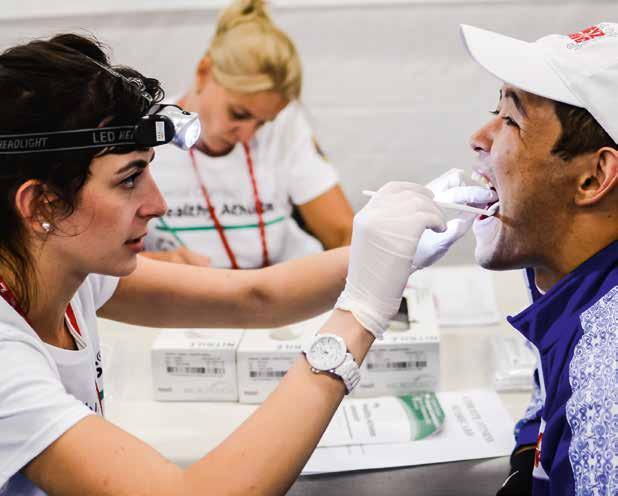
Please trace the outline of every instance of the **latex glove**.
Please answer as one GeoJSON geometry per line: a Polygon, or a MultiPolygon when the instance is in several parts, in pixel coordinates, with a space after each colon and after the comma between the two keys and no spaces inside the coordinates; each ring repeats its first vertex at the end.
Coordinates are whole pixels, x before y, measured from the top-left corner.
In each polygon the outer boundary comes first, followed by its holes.
{"type": "MultiPolygon", "coordinates": [[[[462,212],[456,212],[456,217],[448,221],[446,231],[439,233],[428,230],[421,237],[413,263],[415,270],[421,269],[433,264],[446,254],[446,253],[455,242],[465,235],[472,225],[477,214],[462,212]]],[[[469,204],[473,206],[485,205],[498,199],[495,191],[479,186],[467,186],[464,171],[460,169],[453,169],[431,181],[427,186],[434,194],[434,200],[463,204],[469,204]]]]}
{"type": "Polygon", "coordinates": [[[379,339],[387,327],[389,321],[398,310],[406,283],[412,272],[412,264],[419,240],[427,228],[440,232],[446,229],[446,221],[444,213],[433,201],[433,193],[425,187],[412,183],[389,183],[380,189],[354,217],[349,265],[346,285],[334,307],[351,311],[357,320],[369,331],[379,339]]]}

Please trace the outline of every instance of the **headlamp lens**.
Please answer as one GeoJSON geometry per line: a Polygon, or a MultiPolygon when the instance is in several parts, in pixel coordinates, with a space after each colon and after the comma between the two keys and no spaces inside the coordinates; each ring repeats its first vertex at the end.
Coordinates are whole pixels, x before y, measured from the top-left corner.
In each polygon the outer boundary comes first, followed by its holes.
{"type": "Polygon", "coordinates": [[[198,117],[196,120],[192,122],[182,131],[184,135],[183,141],[185,145],[184,148],[187,149],[191,148],[198,140],[200,136],[201,132],[201,124],[198,117]]]}
{"type": "Polygon", "coordinates": [[[161,108],[156,114],[165,116],[173,123],[175,133],[173,140],[174,144],[179,147],[186,150],[190,148],[195,144],[199,137],[201,132],[201,127],[198,113],[184,111],[175,106],[169,105],[161,108]]]}

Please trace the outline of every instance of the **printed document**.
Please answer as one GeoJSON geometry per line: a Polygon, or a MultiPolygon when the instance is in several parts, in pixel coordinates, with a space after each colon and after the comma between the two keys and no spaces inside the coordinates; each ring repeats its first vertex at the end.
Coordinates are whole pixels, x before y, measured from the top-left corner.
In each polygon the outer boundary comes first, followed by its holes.
{"type": "MultiPolygon", "coordinates": [[[[513,429],[514,423],[495,392],[486,390],[471,390],[469,391],[445,392],[436,393],[444,414],[444,422],[440,431],[421,440],[380,444],[360,444],[345,446],[334,446],[318,447],[302,471],[304,475],[324,473],[398,467],[505,456],[509,455],[514,445],[513,429]]],[[[372,398],[374,402],[389,401],[382,398],[372,398]]],[[[396,438],[393,434],[381,433],[384,437],[396,438]]],[[[326,440],[333,439],[334,434],[325,435],[326,440]]],[[[396,422],[399,426],[404,423],[396,422]]]]}

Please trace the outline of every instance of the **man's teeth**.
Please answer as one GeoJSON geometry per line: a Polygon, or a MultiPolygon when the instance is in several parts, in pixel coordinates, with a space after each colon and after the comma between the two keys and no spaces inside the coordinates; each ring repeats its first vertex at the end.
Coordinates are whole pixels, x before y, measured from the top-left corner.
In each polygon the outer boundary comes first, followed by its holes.
{"type": "Polygon", "coordinates": [[[489,179],[483,175],[480,174],[476,172],[472,172],[471,176],[472,180],[473,180],[479,183],[483,186],[491,189],[495,189],[493,185],[489,179]]]}

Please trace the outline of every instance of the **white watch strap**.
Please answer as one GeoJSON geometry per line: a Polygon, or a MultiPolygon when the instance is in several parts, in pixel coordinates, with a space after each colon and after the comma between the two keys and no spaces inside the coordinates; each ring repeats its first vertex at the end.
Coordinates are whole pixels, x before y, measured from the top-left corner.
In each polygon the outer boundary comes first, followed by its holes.
{"type": "Polygon", "coordinates": [[[346,394],[349,394],[357,385],[360,381],[360,372],[358,364],[355,361],[353,356],[348,351],[343,362],[340,366],[333,370],[334,373],[342,378],[346,388],[346,394]]]}

